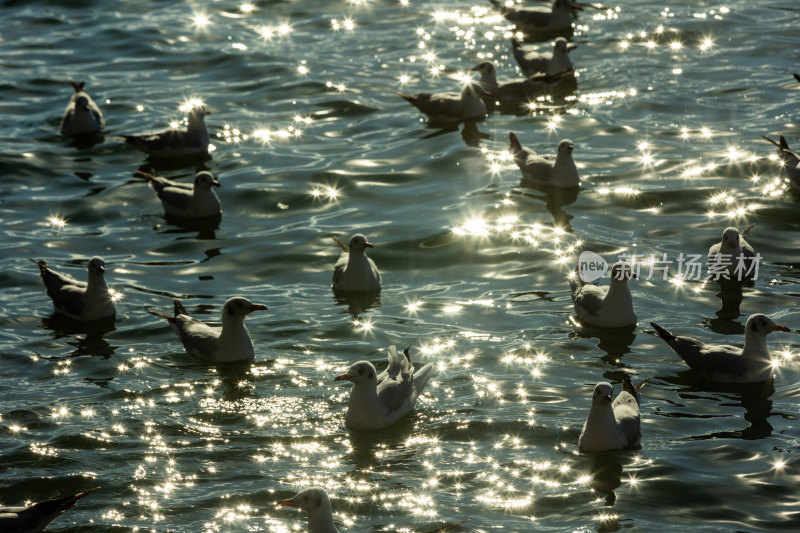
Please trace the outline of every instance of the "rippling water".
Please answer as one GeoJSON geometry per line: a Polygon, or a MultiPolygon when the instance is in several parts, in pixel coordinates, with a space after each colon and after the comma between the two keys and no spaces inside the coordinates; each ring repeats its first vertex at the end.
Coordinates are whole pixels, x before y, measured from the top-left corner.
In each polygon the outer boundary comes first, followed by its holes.
{"type": "MultiPolygon", "coordinates": [[[[273,505],[313,482],[327,487],[342,531],[417,530],[469,518],[459,531],[798,530],[798,343],[795,334],[773,334],[768,342],[782,363],[773,387],[709,391],[665,344],[642,331],[654,320],[679,333],[722,342],[740,342],[746,315],[761,311],[799,328],[800,207],[762,134],[785,134],[791,146],[800,146],[800,86],[796,82],[799,9],[794,0],[662,3],[646,0],[587,6],[574,33],[577,86],[516,115],[493,113],[470,135],[432,130],[398,92],[455,90],[459,74],[484,59],[494,60],[503,80],[519,76],[507,43],[513,28],[480,1],[235,2],[8,2],[2,5],[0,123],[2,242],[0,369],[0,501],[14,503],[103,486],[52,525],[51,531],[291,531],[305,528],[305,516],[273,505]],[[751,225],[750,241],[763,256],[758,280],[737,294],[698,280],[676,285],[657,276],[631,283],[640,325],[632,332],[601,332],[575,327],[566,277],[583,249],[604,255],[704,253],[728,225],[751,225]],[[204,99],[215,149],[205,165],[219,177],[224,214],[217,228],[172,225],[136,170],[151,167],[141,154],[112,137],[167,127],[183,118],[177,107],[191,96],[204,99]],[[342,424],[348,388],[332,380],[356,359],[385,364],[386,345],[407,345],[419,336],[412,349],[418,361],[436,363],[435,380],[411,417],[377,435],[348,432],[342,424]],[[145,310],[169,310],[176,296],[196,315],[216,322],[223,300],[237,293],[268,305],[270,311],[247,320],[258,354],[253,364],[219,369],[188,358],[165,323],[145,310]],[[593,456],[577,453],[577,439],[597,381],[619,383],[624,372],[651,380],[644,390],[642,450],[593,456]],[[30,256],[83,279],[90,256],[103,255],[110,284],[123,295],[113,329],[74,327],[53,314],[30,256]],[[563,198],[519,187],[519,170],[504,157],[509,130],[539,152],[553,153],[560,138],[572,138],[583,181],[578,197],[563,198]],[[384,289],[377,299],[335,299],[329,273],[339,253],[330,236],[346,237],[361,230],[376,244],[371,254],[383,271],[384,289]],[[83,80],[107,117],[106,139],[81,146],[57,134],[71,79],[83,80]]],[[[167,177],[189,179],[195,167],[160,169],[167,177]]]]}

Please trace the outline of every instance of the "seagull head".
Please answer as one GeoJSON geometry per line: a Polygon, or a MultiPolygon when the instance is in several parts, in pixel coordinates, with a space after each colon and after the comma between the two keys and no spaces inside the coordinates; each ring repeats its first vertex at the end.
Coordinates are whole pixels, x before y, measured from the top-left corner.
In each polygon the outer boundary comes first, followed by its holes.
{"type": "Polygon", "coordinates": [[[563,139],[558,146],[558,156],[565,157],[571,157],[572,152],[574,148],[574,144],[571,140],[567,139],[563,139]]]}
{"type": "Polygon", "coordinates": [[[765,336],[770,333],[776,331],[790,332],[791,330],[785,326],[776,324],[774,321],[764,314],[752,314],[747,320],[745,328],[746,328],[746,335],[756,334],[765,336]]]}
{"type": "Polygon", "coordinates": [[[210,172],[206,171],[202,171],[197,173],[194,179],[194,184],[195,188],[204,189],[208,190],[213,186],[220,187],[220,183],[210,172]]]}
{"type": "Polygon", "coordinates": [[[372,248],[373,244],[368,241],[366,237],[362,234],[356,234],[351,237],[349,244],[349,251],[357,253],[364,253],[366,248],[372,248]]]}
{"type": "Polygon", "coordinates": [[[555,40],[554,49],[554,54],[559,53],[566,54],[568,51],[568,42],[564,37],[560,37],[555,40]]]}
{"type": "Polygon", "coordinates": [[[332,514],[331,506],[328,494],[324,488],[318,487],[311,487],[301,491],[292,498],[279,501],[276,505],[295,507],[307,512],[310,518],[317,514],[322,513],[332,514]]]}
{"type": "Polygon", "coordinates": [[[242,297],[233,297],[225,302],[222,313],[223,321],[227,318],[235,318],[242,320],[252,312],[261,310],[264,311],[268,310],[267,306],[253,303],[246,298],[242,297]]]}
{"type": "Polygon", "coordinates": [[[606,382],[601,382],[596,385],[594,391],[592,400],[593,404],[600,405],[611,404],[612,398],[613,389],[612,385],[606,382]]]}
{"type": "Polygon", "coordinates": [[[493,63],[486,61],[468,69],[468,71],[472,71],[480,73],[481,78],[481,82],[488,85],[497,85],[496,72],[496,68],[493,63]]]}
{"type": "Polygon", "coordinates": [[[87,267],[89,274],[96,274],[103,275],[105,270],[105,264],[103,258],[98,256],[93,256],[90,260],[87,267]]]}
{"type": "Polygon", "coordinates": [[[738,247],[740,243],[740,234],[737,228],[733,227],[729,227],[724,230],[722,238],[722,243],[726,245],[726,248],[732,249],[738,247]]]}
{"type": "Polygon", "coordinates": [[[76,99],[75,104],[76,108],[81,110],[88,111],[89,109],[89,101],[87,97],[81,95],[76,99]]]}
{"type": "Polygon", "coordinates": [[[376,372],[374,367],[369,361],[362,361],[352,364],[347,372],[336,377],[333,381],[340,381],[344,380],[352,382],[355,386],[371,382],[375,383],[377,380],[376,372]]]}

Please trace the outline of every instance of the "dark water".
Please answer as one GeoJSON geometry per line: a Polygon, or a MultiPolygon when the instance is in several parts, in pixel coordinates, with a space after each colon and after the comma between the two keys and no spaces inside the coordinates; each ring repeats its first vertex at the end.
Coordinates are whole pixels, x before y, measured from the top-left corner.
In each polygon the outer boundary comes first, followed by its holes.
{"type": "MultiPolygon", "coordinates": [[[[103,486],[51,526],[51,531],[294,531],[306,528],[303,515],[273,505],[313,482],[328,488],[341,531],[407,531],[469,518],[461,531],[798,531],[798,341],[795,333],[770,335],[769,344],[782,363],[773,386],[709,391],[661,341],[643,332],[655,320],[681,334],[722,342],[740,342],[746,316],[761,311],[794,329],[800,328],[800,207],[762,134],[785,134],[791,146],[800,146],[798,59],[800,9],[796,2],[623,2],[585,9],[573,38],[577,86],[518,115],[494,113],[477,129],[487,137],[436,132],[396,92],[457,90],[456,74],[489,57],[497,63],[501,79],[519,76],[506,37],[511,28],[482,2],[319,1],[257,2],[250,14],[234,2],[5,2],[1,8],[0,209],[2,214],[0,378],[0,501],[14,503],[103,486]],[[744,228],[755,222],[748,239],[763,257],[757,282],[737,292],[693,280],[678,286],[657,276],[631,283],[640,326],[630,332],[598,332],[574,327],[566,277],[583,249],[604,255],[704,253],[729,224],[744,228]],[[215,148],[206,166],[219,177],[224,214],[218,227],[182,227],[166,222],[154,194],[134,172],[150,165],[139,152],[110,137],[162,128],[182,117],[179,105],[191,96],[204,99],[215,148]],[[417,360],[437,364],[435,380],[411,417],[378,435],[351,433],[342,426],[348,388],[331,380],[356,359],[384,363],[386,345],[408,345],[415,337],[417,360]],[[145,310],[169,310],[176,296],[196,315],[215,322],[225,299],[240,293],[271,308],[247,320],[257,353],[254,364],[218,369],[189,359],[166,324],[145,310]],[[577,441],[597,381],[620,382],[623,372],[651,380],[644,390],[642,451],[596,455],[578,454],[577,441]],[[77,328],[55,315],[29,256],[81,278],[92,254],[105,257],[109,284],[122,293],[114,328],[77,328]],[[558,197],[519,187],[519,170],[503,156],[510,130],[539,152],[553,153],[560,138],[572,138],[583,181],[578,197],[558,197]],[[382,269],[385,287],[378,300],[336,299],[330,289],[330,271],[339,253],[330,236],[344,237],[362,230],[376,245],[371,255],[382,269]],[[69,79],[83,80],[107,116],[106,139],[92,146],[77,146],[57,133],[70,91],[69,79]],[[192,25],[196,14],[206,14],[208,26],[192,25]]],[[[189,180],[196,167],[160,169],[167,177],[189,180]]]]}

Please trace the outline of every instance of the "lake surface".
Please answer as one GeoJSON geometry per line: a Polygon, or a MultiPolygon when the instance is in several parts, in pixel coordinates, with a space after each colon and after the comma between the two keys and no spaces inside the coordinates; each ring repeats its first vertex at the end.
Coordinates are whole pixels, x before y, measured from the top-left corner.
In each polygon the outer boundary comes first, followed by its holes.
{"type": "MultiPolygon", "coordinates": [[[[800,205],[763,134],[800,146],[800,86],[791,75],[800,69],[799,6],[795,0],[708,2],[623,1],[586,7],[572,36],[576,83],[516,114],[491,113],[471,134],[435,131],[397,92],[458,91],[461,72],[487,58],[496,62],[501,80],[521,77],[510,53],[511,26],[482,1],[334,1],[236,2],[113,2],[58,0],[2,3],[0,128],[1,287],[0,384],[0,502],[19,503],[101,485],[49,528],[59,532],[305,531],[305,515],[274,504],[313,483],[327,487],[341,531],[418,531],[469,518],[457,531],[800,531],[800,395],[797,333],[775,333],[767,339],[780,366],[773,385],[719,390],[701,382],[666,344],[645,332],[652,320],[677,333],[715,342],[741,343],[746,316],[761,311],[796,331],[800,326],[800,205]],[[677,258],[682,253],[703,255],[730,224],[742,230],[755,222],[747,238],[762,256],[757,280],[739,290],[694,278],[677,285],[657,273],[630,282],[639,324],[628,332],[592,330],[575,325],[567,278],[581,251],[593,251],[612,262],[621,254],[677,258]],[[214,150],[204,166],[218,176],[224,213],[218,227],[185,227],[165,221],[160,203],[136,172],[152,163],[114,136],[162,129],[184,118],[178,107],[190,97],[205,101],[214,150]],[[385,366],[387,346],[410,345],[417,363],[434,362],[436,375],[411,416],[375,435],[348,431],[342,423],[350,384],[332,381],[357,359],[385,366]],[[166,323],[146,310],[169,312],[176,297],[196,316],[217,323],[222,303],[235,294],[270,307],[246,321],[257,351],[254,363],[221,368],[191,359],[166,323]],[[610,381],[619,392],[623,372],[644,380],[642,450],[608,454],[580,454],[576,446],[596,382],[610,381]],[[90,256],[104,256],[108,283],[122,294],[114,328],[78,327],[55,315],[30,256],[83,280],[90,256]],[[510,130],[538,153],[553,154],[560,139],[571,138],[583,183],[573,197],[520,187],[520,172],[504,154],[510,130]],[[345,239],[361,231],[375,244],[370,253],[383,272],[383,289],[378,298],[336,298],[329,279],[340,250],[330,237],[345,239]],[[69,79],[83,80],[107,118],[106,137],[90,145],[59,136],[60,119],[71,91],[69,79]]],[[[189,181],[199,165],[157,169],[167,177],[189,181]]]]}

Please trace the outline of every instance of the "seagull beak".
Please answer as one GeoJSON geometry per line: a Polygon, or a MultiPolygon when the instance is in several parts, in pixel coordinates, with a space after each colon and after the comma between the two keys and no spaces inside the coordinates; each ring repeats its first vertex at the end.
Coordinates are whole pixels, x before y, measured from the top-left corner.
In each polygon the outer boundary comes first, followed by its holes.
{"type": "Polygon", "coordinates": [[[346,373],[341,375],[340,375],[335,378],[334,381],[340,381],[344,380],[349,381],[353,378],[346,373]]]}
{"type": "Polygon", "coordinates": [[[105,268],[106,267],[102,266],[97,267],[99,268],[100,273],[104,273],[105,272],[105,268]]]}
{"type": "Polygon", "coordinates": [[[374,247],[372,243],[368,242],[367,243],[366,241],[365,246],[369,248],[373,248],[374,247]]]}
{"type": "Polygon", "coordinates": [[[607,395],[603,396],[603,399],[611,403],[612,399],[610,394],[607,395]]]}
{"type": "Polygon", "coordinates": [[[221,186],[219,181],[216,179],[215,178],[212,182],[212,185],[218,187],[220,187],[221,186]]]}
{"type": "Polygon", "coordinates": [[[250,311],[251,313],[255,311],[264,311],[268,310],[268,307],[264,305],[260,304],[253,304],[250,311]]]}
{"type": "Polygon", "coordinates": [[[775,327],[775,331],[791,332],[791,329],[785,326],[781,325],[776,325],[775,327]]]}
{"type": "Polygon", "coordinates": [[[291,499],[280,500],[276,505],[279,506],[284,506],[297,507],[297,504],[291,499]]]}

